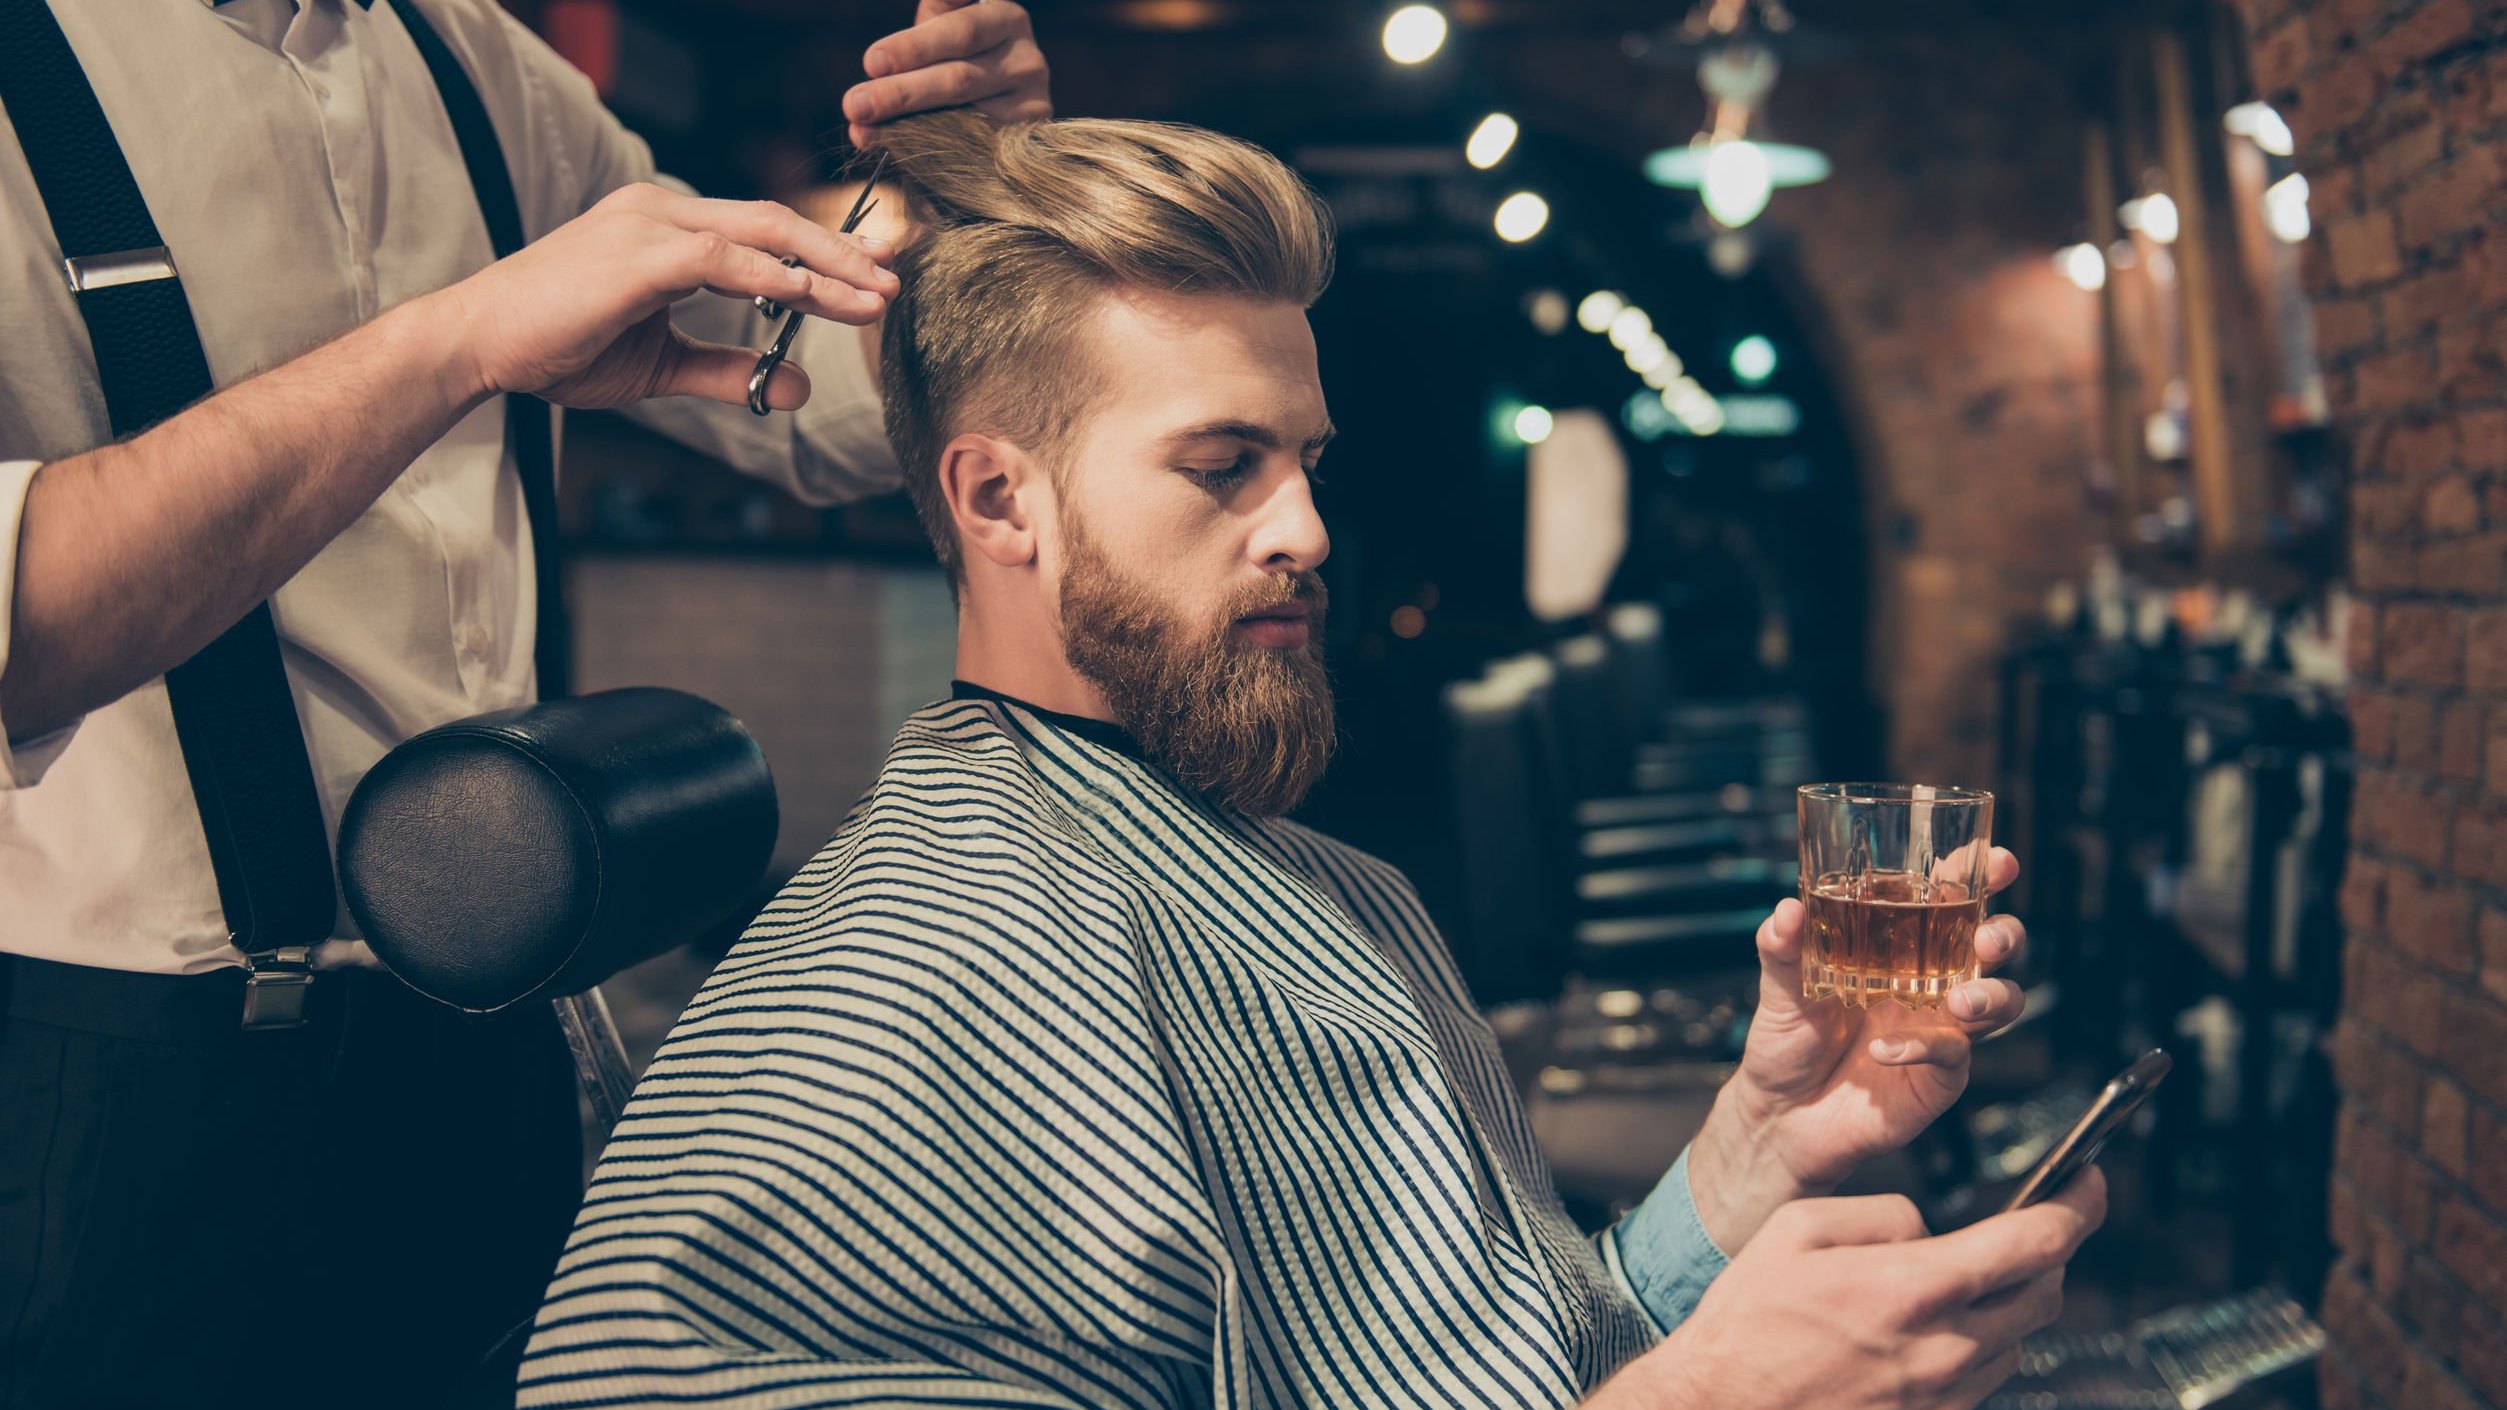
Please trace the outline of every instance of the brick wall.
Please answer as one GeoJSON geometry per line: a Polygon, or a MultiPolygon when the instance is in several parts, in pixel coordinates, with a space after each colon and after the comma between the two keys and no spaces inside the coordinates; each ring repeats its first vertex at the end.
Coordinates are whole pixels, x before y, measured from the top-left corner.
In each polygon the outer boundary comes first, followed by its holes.
{"type": "Polygon", "coordinates": [[[2325,1289],[2324,1316],[2336,1342],[2321,1375],[2327,1405],[2429,1410],[2507,1406],[2507,1027],[2507,400],[2506,396],[2507,238],[2493,223],[2507,208],[2507,7],[2456,0],[2240,0],[2260,86],[2297,134],[2320,236],[2306,251],[2331,402],[2353,465],[2351,580],[2362,601],[2353,630],[2353,721],[2362,767],[2343,902],[2347,936],[2345,995],[2335,1066],[2344,1096],[2331,1215],[2339,1256],[2325,1289]]]}
{"type": "Polygon", "coordinates": [[[1894,776],[1989,784],[1999,700],[1994,673],[2022,621],[2034,615],[2054,582],[2078,579],[2112,522],[2084,488],[2099,445],[2098,305],[2055,270],[2051,252],[2075,238],[2081,195],[2079,118],[2060,62],[1999,32],[1871,37],[1845,57],[1787,74],[1771,106],[1785,135],[1816,144],[1837,162],[1830,182],[1778,195],[1763,220],[1783,238],[1856,434],[1870,528],[1872,693],[1888,710],[1888,764],[1894,776]]]}

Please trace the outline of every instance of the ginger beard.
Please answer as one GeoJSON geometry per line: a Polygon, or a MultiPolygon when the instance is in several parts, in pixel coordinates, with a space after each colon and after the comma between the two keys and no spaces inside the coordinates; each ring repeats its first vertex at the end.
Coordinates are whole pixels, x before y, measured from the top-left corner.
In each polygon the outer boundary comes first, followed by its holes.
{"type": "Polygon", "coordinates": [[[1312,572],[1274,575],[1234,596],[1206,623],[1187,622],[1153,591],[1124,574],[1086,532],[1081,516],[1066,508],[1061,517],[1066,556],[1061,592],[1062,639],[1070,665],[1100,690],[1117,718],[1151,759],[1192,790],[1253,817],[1277,817],[1294,809],[1325,770],[1336,743],[1333,698],[1319,649],[1327,592],[1312,572]],[[1305,645],[1291,649],[1240,643],[1233,632],[1240,617],[1295,602],[1307,603],[1313,613],[1305,645]]]}

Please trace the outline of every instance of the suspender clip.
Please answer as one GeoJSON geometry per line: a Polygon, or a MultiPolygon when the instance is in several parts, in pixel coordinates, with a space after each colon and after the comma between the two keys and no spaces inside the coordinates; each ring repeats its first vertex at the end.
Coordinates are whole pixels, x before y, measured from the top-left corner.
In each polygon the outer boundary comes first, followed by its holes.
{"type": "Polygon", "coordinates": [[[63,263],[69,286],[74,293],[82,293],[129,284],[177,278],[177,272],[169,249],[164,245],[105,254],[66,258],[63,263]]]}
{"type": "Polygon", "coordinates": [[[246,984],[241,1026],[247,1030],[296,1028],[306,1024],[306,1007],[315,975],[310,966],[310,947],[296,946],[248,955],[249,975],[246,984]]]}

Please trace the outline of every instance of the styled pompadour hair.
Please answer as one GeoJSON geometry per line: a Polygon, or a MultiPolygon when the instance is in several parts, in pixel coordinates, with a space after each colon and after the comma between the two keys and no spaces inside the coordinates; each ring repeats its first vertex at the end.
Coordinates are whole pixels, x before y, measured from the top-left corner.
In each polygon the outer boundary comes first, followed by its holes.
{"type": "Polygon", "coordinates": [[[1096,370],[1081,337],[1097,299],[1116,289],[1227,295],[1312,305],[1332,276],[1333,240],[1328,209],[1284,163],[1258,147],[1201,128],[1145,121],[1073,119],[1001,126],[967,109],[902,119],[885,129],[890,177],[903,192],[917,234],[894,261],[902,286],[884,318],[881,380],[887,430],[919,517],[953,583],[962,575],[954,527],[936,477],[941,451],[953,437],[973,431],[999,437],[1058,467],[1065,438],[1094,395],[1096,370]]]}

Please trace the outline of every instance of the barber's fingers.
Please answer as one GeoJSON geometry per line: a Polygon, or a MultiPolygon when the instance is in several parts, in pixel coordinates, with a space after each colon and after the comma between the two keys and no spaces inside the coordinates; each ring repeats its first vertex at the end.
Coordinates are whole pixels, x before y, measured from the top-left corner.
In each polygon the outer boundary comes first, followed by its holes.
{"type": "Polygon", "coordinates": [[[882,38],[865,51],[863,67],[868,78],[883,79],[951,60],[972,59],[1032,37],[1032,19],[1021,5],[1004,0],[987,3],[932,3],[925,1],[913,26],[882,38]]]}
{"type": "Polygon", "coordinates": [[[850,123],[871,126],[912,114],[943,108],[978,104],[1010,94],[1020,82],[1000,68],[968,60],[948,60],[858,85],[847,93],[842,106],[850,123]]]}
{"type": "Polygon", "coordinates": [[[885,266],[893,255],[886,243],[866,236],[839,234],[777,202],[724,200],[666,193],[664,199],[652,200],[646,209],[654,218],[692,233],[718,235],[734,243],[778,256],[796,256],[801,265],[821,276],[864,291],[885,295],[900,288],[897,276],[885,266]]]}
{"type": "MultiPolygon", "coordinates": [[[[658,360],[651,397],[684,395],[737,405],[748,404],[748,385],[760,356],[757,350],[698,341],[674,329],[658,360]]],[[[771,373],[766,389],[766,400],[771,409],[792,411],[807,402],[812,389],[807,372],[788,360],[771,373]]]]}
{"type": "Polygon", "coordinates": [[[983,3],[983,0],[920,0],[916,13],[916,23],[920,24],[975,4],[983,3]]]}
{"type": "Polygon", "coordinates": [[[688,235],[685,245],[663,255],[669,272],[664,279],[679,288],[701,288],[736,299],[764,298],[790,309],[856,326],[874,323],[886,312],[885,296],[816,274],[805,267],[786,266],[775,257],[716,235],[701,232],[688,235]]]}
{"type": "Polygon", "coordinates": [[[2026,1209],[1995,1215],[1931,1241],[1925,1256],[1933,1293],[1945,1307],[1978,1302],[2006,1289],[2021,1286],[2065,1264],[2082,1243],[2104,1220],[2107,1192],[2102,1174],[2094,1165],[2084,1169],[2054,1198],[2026,1209]]]}

